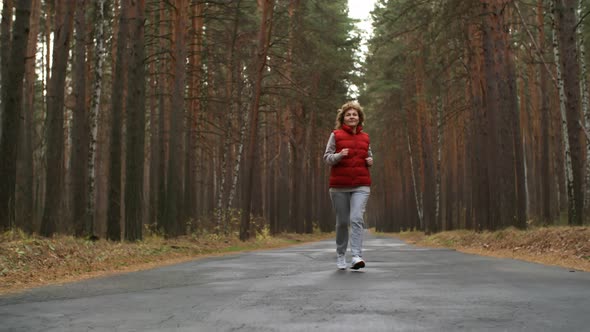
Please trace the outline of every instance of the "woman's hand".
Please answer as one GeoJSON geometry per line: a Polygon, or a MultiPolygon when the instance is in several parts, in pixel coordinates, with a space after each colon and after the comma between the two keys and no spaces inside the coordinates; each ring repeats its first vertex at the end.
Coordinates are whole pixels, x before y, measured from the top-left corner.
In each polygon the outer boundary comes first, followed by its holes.
{"type": "Polygon", "coordinates": [[[366,163],[368,167],[371,167],[373,164],[373,158],[369,157],[368,157],[364,160],[366,160],[366,163]]]}
{"type": "Polygon", "coordinates": [[[348,156],[349,152],[349,148],[345,148],[341,150],[340,153],[343,156],[348,156]]]}

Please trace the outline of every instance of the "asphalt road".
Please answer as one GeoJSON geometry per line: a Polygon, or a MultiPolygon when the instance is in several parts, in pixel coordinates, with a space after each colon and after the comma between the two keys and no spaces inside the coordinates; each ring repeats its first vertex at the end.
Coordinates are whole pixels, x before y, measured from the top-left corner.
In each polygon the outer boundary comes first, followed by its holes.
{"type": "Polygon", "coordinates": [[[464,254],[450,250],[415,247],[394,239],[365,235],[365,256],[367,268],[357,271],[337,271],[335,263],[335,246],[331,240],[276,250],[251,252],[199,260],[156,269],[31,290],[25,293],[0,297],[0,331],[328,331],[590,331],[590,273],[506,259],[500,259],[464,254]]]}

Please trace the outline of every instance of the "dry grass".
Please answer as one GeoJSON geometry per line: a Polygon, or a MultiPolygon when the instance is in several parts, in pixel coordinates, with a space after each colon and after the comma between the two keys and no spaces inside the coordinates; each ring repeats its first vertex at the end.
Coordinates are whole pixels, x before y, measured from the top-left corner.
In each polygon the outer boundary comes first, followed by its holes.
{"type": "MultiPolygon", "coordinates": [[[[49,239],[35,236],[27,236],[17,232],[8,232],[0,235],[0,294],[19,291],[33,287],[79,280],[116,273],[135,271],[211,256],[243,251],[281,247],[333,237],[333,234],[286,234],[274,237],[262,233],[254,240],[242,242],[234,236],[219,236],[214,234],[167,239],[156,236],[150,236],[138,243],[116,242],[101,240],[94,242],[68,236],[57,236],[49,239]]],[[[454,248],[459,251],[475,254],[498,257],[506,257],[590,272],[590,227],[551,227],[549,228],[538,228],[522,231],[510,228],[502,231],[477,233],[468,231],[443,232],[429,236],[419,232],[408,232],[387,234],[421,246],[454,248]]]]}
{"type": "Polygon", "coordinates": [[[239,241],[236,236],[221,236],[213,234],[196,237],[192,236],[169,239],[156,236],[146,237],[143,241],[134,243],[100,240],[95,242],[69,236],[56,236],[52,238],[45,238],[34,236],[27,236],[21,233],[12,231],[0,235],[0,294],[18,291],[37,286],[85,279],[109,274],[141,270],[163,265],[167,265],[204,257],[242,251],[283,247],[305,242],[328,238],[331,234],[288,234],[272,237],[262,233],[256,239],[245,242],[239,241]]]}
{"type": "Polygon", "coordinates": [[[459,251],[463,252],[496,257],[510,258],[590,272],[590,227],[540,227],[522,231],[512,228],[494,232],[449,231],[427,236],[419,232],[404,232],[393,234],[408,242],[423,246],[454,248],[459,251]]]}

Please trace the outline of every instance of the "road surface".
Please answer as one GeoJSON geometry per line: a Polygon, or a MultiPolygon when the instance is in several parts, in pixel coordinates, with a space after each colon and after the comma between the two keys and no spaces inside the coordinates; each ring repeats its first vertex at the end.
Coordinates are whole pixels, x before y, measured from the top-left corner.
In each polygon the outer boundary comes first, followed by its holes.
{"type": "Polygon", "coordinates": [[[336,269],[334,241],[324,241],[275,250],[257,251],[210,258],[149,270],[35,289],[20,294],[0,296],[0,331],[339,331],[588,331],[590,327],[590,273],[512,260],[476,256],[445,249],[431,249],[408,245],[399,240],[367,234],[364,243],[367,267],[358,271],[336,269]]]}

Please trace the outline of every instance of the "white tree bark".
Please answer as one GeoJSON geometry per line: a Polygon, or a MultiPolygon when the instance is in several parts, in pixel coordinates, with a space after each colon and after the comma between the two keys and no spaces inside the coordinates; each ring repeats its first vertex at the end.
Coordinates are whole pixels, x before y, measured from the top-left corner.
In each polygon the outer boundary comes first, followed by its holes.
{"type": "MultiPolygon", "coordinates": [[[[228,212],[231,207],[236,193],[238,178],[240,173],[241,159],[243,154],[245,139],[246,130],[248,123],[249,119],[248,112],[243,112],[244,116],[242,124],[240,130],[240,135],[238,152],[235,163],[232,178],[233,178],[232,183],[228,198],[227,207],[226,209],[228,212]]],[[[225,225],[224,225],[226,234],[228,230],[228,221],[226,215],[225,225]]]]}
{"type": "Polygon", "coordinates": [[[436,191],[435,195],[436,205],[435,219],[438,223],[440,211],[440,204],[441,182],[441,169],[442,147],[443,140],[442,119],[442,107],[440,99],[440,96],[437,96],[437,152],[436,175],[436,191]]]}
{"type": "Polygon", "coordinates": [[[408,149],[413,185],[414,190],[418,216],[419,220],[420,229],[422,230],[424,229],[423,216],[423,207],[422,209],[423,204],[422,193],[417,186],[416,182],[416,178],[413,161],[412,150],[410,140],[409,131],[406,124],[406,133],[408,149]]]}
{"type": "Polygon", "coordinates": [[[105,0],[96,0],[95,37],[95,66],[94,71],[95,75],[93,84],[91,104],[89,115],[90,133],[88,156],[88,197],[86,219],[86,226],[87,234],[94,235],[95,198],[96,164],[95,166],[96,156],[96,145],[98,121],[98,114],[100,110],[100,100],[102,88],[102,78],[104,59],[106,54],[106,50],[104,40],[104,26],[106,21],[104,15],[104,8],[105,0]]]}
{"type": "Polygon", "coordinates": [[[565,156],[564,160],[565,162],[566,184],[569,206],[575,206],[575,200],[573,190],[573,172],[570,148],[568,137],[568,130],[566,114],[566,98],[560,63],[560,58],[559,41],[557,35],[557,26],[554,11],[554,2],[550,0],[550,15],[552,22],[552,35],[553,49],[556,66],[557,82],[559,90],[560,108],[560,113],[562,121],[562,137],[565,156]]]}
{"type": "MultiPolygon", "coordinates": [[[[581,95],[582,99],[581,101],[583,114],[585,119],[587,129],[590,128],[590,116],[589,111],[590,97],[588,89],[587,74],[588,74],[586,60],[586,54],[584,42],[584,37],[582,29],[581,24],[578,24],[576,31],[577,36],[579,51],[579,56],[581,72],[580,82],[581,84],[581,95]]],[[[578,9],[577,13],[581,13],[583,8],[582,5],[582,0],[578,0],[578,9]]],[[[588,150],[586,150],[590,152],[590,142],[587,142],[588,150]]],[[[579,19],[578,15],[576,15],[576,19],[579,19]]]]}
{"type": "Polygon", "coordinates": [[[534,45],[540,59],[540,60],[544,65],[544,67],[551,78],[553,83],[556,88],[558,88],[557,81],[553,74],[553,73],[547,61],[542,57],[543,52],[537,43],[528,26],[528,25],[521,12],[517,1],[512,2],[520,18],[523,26],[530,38],[531,43],[534,45]]]}
{"type": "MultiPolygon", "coordinates": [[[[581,71],[580,80],[582,113],[585,120],[584,128],[587,136],[590,131],[590,121],[589,100],[590,98],[588,89],[586,56],[584,42],[584,38],[581,27],[579,24],[576,31],[578,41],[580,65],[581,71]]],[[[587,153],[586,157],[585,182],[584,206],[588,207],[590,203],[590,139],[586,138],[586,149],[587,153]]],[[[582,0],[578,0],[578,13],[582,13],[582,0]]]]}
{"type": "MultiPolygon", "coordinates": [[[[227,161],[229,152],[230,144],[230,134],[226,134],[226,137],[224,143],[222,155],[221,165],[220,184],[220,188],[218,192],[217,202],[216,221],[216,233],[220,234],[222,226],[222,222],[225,218],[225,214],[226,212],[223,207],[223,198],[225,195],[226,179],[226,175],[227,161]]],[[[231,128],[231,121],[232,120],[228,120],[230,125],[225,128],[231,128]]],[[[227,118],[231,119],[231,115],[227,118]]]]}
{"type": "MultiPolygon", "coordinates": [[[[234,76],[237,67],[235,52],[237,40],[239,23],[239,3],[235,8],[235,14],[231,46],[228,57],[229,65],[227,76],[228,83],[227,88],[227,95],[229,99],[229,113],[227,119],[226,128],[231,132],[232,125],[237,111],[238,98],[235,83],[239,78],[234,76]]],[[[226,215],[229,210],[224,208],[223,203],[223,199],[226,195],[226,174],[227,162],[231,143],[232,135],[228,133],[226,135],[222,154],[220,187],[217,202],[217,218],[216,225],[218,234],[221,230],[223,221],[226,220],[226,215]]],[[[227,227],[223,230],[227,233],[227,227]]]]}
{"type": "MultiPolygon", "coordinates": [[[[232,184],[228,194],[228,199],[226,207],[226,211],[230,211],[233,203],[233,200],[236,195],[237,187],[241,166],[241,160],[244,150],[244,146],[246,138],[246,129],[249,123],[249,112],[243,111],[243,117],[240,132],[238,150],[232,175],[232,184]]],[[[238,86],[236,102],[234,105],[237,111],[233,114],[239,114],[239,108],[249,109],[250,105],[241,105],[240,101],[242,94],[242,89],[238,86]]],[[[251,100],[253,92],[251,84],[246,84],[247,92],[246,100],[251,100]]],[[[224,228],[226,235],[229,230],[228,226],[231,213],[225,215],[224,228]]],[[[242,76],[241,78],[238,81],[242,80],[242,76]]]]}
{"type": "MultiPolygon", "coordinates": [[[[224,232],[228,232],[227,231],[226,225],[223,225],[223,221],[226,220],[226,215],[228,211],[223,204],[223,197],[225,197],[226,180],[226,176],[227,162],[231,143],[231,139],[232,135],[228,133],[226,136],[224,143],[221,162],[220,187],[218,191],[217,203],[216,224],[216,232],[220,233],[223,226],[224,232]]],[[[234,100],[232,100],[230,107],[230,112],[226,126],[227,130],[231,130],[232,126],[232,122],[234,117],[233,107],[234,100]]],[[[235,163],[238,164],[239,162],[235,163]]]]}
{"type": "MultiPolygon", "coordinates": [[[[531,201],[530,197],[529,188],[528,174],[527,157],[523,158],[524,166],[525,187],[524,187],[527,200],[526,201],[526,205],[527,215],[529,214],[530,208],[530,201],[531,201]]],[[[526,143],[527,145],[526,137],[527,136],[523,135],[522,140],[523,140],[522,149],[523,156],[526,156],[526,143]]]]}

